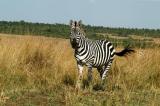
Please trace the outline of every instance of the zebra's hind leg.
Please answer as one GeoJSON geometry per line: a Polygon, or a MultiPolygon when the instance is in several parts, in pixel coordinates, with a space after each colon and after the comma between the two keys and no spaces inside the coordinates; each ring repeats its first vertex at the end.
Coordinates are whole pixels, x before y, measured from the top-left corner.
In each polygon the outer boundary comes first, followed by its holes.
{"type": "Polygon", "coordinates": [[[110,68],[113,60],[110,60],[105,66],[102,72],[103,73],[99,73],[101,74],[102,83],[104,86],[106,75],[110,68]]]}
{"type": "MultiPolygon", "coordinates": [[[[101,82],[96,83],[93,87],[93,89],[97,91],[100,90],[104,90],[104,88],[101,82]]],[[[103,73],[104,67],[105,66],[100,66],[102,67],[97,67],[97,71],[99,72],[101,78],[102,74],[100,73],[103,73]]]]}
{"type": "Polygon", "coordinates": [[[99,69],[98,68],[100,75],[101,79],[101,83],[96,85],[94,89],[97,90],[103,90],[104,91],[106,87],[106,82],[105,81],[106,75],[110,68],[112,63],[112,61],[111,59],[108,63],[99,69]]]}

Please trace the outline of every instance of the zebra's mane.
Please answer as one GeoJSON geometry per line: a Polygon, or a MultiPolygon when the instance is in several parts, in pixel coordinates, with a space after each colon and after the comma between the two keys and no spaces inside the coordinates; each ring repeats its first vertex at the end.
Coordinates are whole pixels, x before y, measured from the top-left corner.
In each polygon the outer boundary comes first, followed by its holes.
{"type": "Polygon", "coordinates": [[[79,31],[81,35],[85,36],[86,38],[86,34],[83,28],[82,27],[78,28],[81,30],[79,31]]]}

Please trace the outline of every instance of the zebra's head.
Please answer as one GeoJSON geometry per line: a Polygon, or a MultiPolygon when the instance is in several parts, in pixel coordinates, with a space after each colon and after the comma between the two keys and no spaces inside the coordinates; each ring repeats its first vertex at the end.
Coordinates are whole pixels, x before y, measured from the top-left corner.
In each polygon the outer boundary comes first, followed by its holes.
{"type": "Polygon", "coordinates": [[[71,20],[70,23],[71,32],[70,33],[70,41],[73,48],[77,48],[75,47],[78,46],[79,40],[81,38],[85,38],[84,34],[85,36],[85,34],[81,26],[82,24],[81,25],[82,21],[81,20],[77,22],[78,21],[75,21],[71,20]]]}

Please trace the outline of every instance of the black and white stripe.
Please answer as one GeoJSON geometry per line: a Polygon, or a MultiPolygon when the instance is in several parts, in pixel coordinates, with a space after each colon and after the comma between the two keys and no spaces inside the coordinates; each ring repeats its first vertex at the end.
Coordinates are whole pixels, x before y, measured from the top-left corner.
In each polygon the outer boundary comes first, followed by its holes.
{"type": "Polygon", "coordinates": [[[80,79],[82,77],[82,73],[83,67],[84,65],[88,66],[88,79],[91,80],[92,78],[92,70],[93,66],[95,69],[96,67],[99,72],[102,80],[104,80],[107,72],[110,68],[115,55],[122,56],[124,56],[129,53],[133,52],[135,51],[128,48],[126,48],[120,52],[115,52],[115,50],[113,46],[109,41],[105,40],[92,40],[85,37],[85,34],[82,28],[81,27],[81,22],[71,21],[70,23],[71,27],[70,40],[72,46],[75,51],[75,57],[77,61],[79,71],[79,75],[80,79]]]}

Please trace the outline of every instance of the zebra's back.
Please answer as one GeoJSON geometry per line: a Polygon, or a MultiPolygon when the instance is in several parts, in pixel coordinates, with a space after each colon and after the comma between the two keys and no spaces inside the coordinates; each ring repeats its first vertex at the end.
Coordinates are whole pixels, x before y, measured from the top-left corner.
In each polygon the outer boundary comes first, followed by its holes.
{"type": "Polygon", "coordinates": [[[106,62],[108,62],[112,59],[113,59],[115,51],[114,47],[113,46],[109,41],[105,40],[97,40],[93,42],[94,47],[93,45],[92,48],[93,46],[92,50],[94,54],[94,59],[93,66],[96,67],[102,66],[106,64],[108,63],[106,62]]]}

